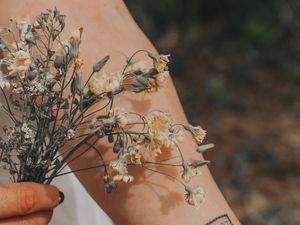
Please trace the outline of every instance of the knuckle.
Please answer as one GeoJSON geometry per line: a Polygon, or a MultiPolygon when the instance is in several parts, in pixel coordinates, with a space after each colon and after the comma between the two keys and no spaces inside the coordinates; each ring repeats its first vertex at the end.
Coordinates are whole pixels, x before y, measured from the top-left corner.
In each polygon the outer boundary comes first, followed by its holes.
{"type": "Polygon", "coordinates": [[[17,191],[17,197],[18,205],[20,212],[20,213],[24,215],[29,214],[32,212],[36,205],[37,200],[36,197],[35,193],[33,189],[27,186],[20,185],[20,186],[17,191]]]}

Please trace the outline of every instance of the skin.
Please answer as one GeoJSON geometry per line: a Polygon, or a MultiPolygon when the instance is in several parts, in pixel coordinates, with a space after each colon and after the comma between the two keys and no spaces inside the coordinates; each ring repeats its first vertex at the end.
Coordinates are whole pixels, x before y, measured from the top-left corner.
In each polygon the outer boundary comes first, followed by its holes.
{"type": "MultiPolygon", "coordinates": [[[[240,224],[238,220],[228,205],[214,181],[207,167],[202,167],[202,174],[193,180],[192,184],[199,184],[206,191],[206,200],[198,210],[184,202],[184,187],[173,180],[157,174],[137,168],[130,169],[130,173],[135,176],[135,181],[130,184],[120,184],[118,189],[111,196],[105,193],[102,181],[103,174],[101,169],[87,171],[75,174],[92,197],[117,224],[136,225],[154,225],[167,224],[180,225],[185,224],[189,225],[204,224],[223,214],[227,214],[235,225],[240,224]]],[[[111,55],[111,60],[104,70],[109,71],[120,71],[125,63],[123,53],[129,55],[140,49],[146,49],[155,53],[156,50],[133,20],[124,3],[119,0],[91,0],[87,1],[73,0],[66,1],[52,0],[43,0],[39,1],[27,0],[20,1],[14,0],[1,0],[2,5],[0,16],[0,25],[5,25],[10,17],[19,15],[24,16],[28,15],[32,17],[47,8],[57,7],[60,11],[67,15],[67,24],[66,31],[83,26],[84,28],[81,47],[81,56],[84,60],[84,66],[83,71],[86,77],[90,74],[92,65],[107,54],[111,55]]],[[[172,82],[169,78],[166,85],[159,93],[148,95],[128,95],[115,101],[117,105],[122,107],[129,111],[134,111],[144,114],[153,109],[168,110],[176,122],[188,123],[172,82]]],[[[77,169],[101,162],[95,153],[89,152],[69,166],[73,169],[77,169]]],[[[180,147],[187,159],[202,159],[201,155],[192,151],[196,146],[188,134],[180,147]]],[[[109,152],[109,144],[102,142],[97,145],[104,153],[105,158],[113,157],[109,152]]],[[[182,168],[161,168],[159,170],[180,176],[182,168]]],[[[164,149],[161,159],[179,155],[175,150],[164,149]]],[[[148,58],[140,54],[136,59],[144,59],[151,65],[148,58]]],[[[33,216],[38,220],[42,215],[33,216]]]]}
{"type": "Polygon", "coordinates": [[[18,225],[21,221],[23,225],[24,224],[31,224],[44,225],[48,224],[53,214],[53,210],[59,203],[60,198],[58,189],[51,185],[45,185],[27,182],[25,183],[20,183],[8,184],[0,185],[0,225],[18,225]]]}

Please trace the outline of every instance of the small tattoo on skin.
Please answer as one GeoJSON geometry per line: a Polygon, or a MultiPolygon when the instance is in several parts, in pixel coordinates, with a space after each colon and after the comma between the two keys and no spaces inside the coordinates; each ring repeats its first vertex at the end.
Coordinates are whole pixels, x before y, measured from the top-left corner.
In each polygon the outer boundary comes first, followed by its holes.
{"type": "Polygon", "coordinates": [[[220,216],[219,216],[207,223],[205,224],[208,225],[233,225],[227,214],[225,214],[220,216]]]}

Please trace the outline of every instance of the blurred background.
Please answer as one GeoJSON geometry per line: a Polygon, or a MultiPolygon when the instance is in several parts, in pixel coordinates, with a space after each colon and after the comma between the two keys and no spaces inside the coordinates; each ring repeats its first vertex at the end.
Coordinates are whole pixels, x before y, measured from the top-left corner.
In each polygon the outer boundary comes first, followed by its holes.
{"type": "Polygon", "coordinates": [[[214,151],[204,154],[206,158],[212,161],[210,168],[219,186],[243,225],[300,225],[300,92],[300,0],[245,0],[241,1],[229,0],[125,0],[136,21],[161,53],[171,53],[171,69],[173,78],[184,108],[191,123],[200,124],[208,131],[207,143],[213,142],[216,146],[214,151]]]}

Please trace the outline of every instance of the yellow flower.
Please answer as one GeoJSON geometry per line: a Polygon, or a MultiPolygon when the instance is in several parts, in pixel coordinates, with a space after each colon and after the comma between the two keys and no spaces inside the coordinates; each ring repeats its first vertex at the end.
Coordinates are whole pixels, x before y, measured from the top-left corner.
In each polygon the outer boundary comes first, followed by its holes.
{"type": "Polygon", "coordinates": [[[206,131],[204,130],[199,126],[193,126],[189,124],[190,125],[185,125],[184,128],[191,133],[197,144],[200,145],[203,141],[206,135],[206,131]]]}
{"type": "Polygon", "coordinates": [[[121,73],[109,73],[102,72],[101,75],[93,77],[90,81],[89,83],[89,87],[90,91],[96,95],[99,95],[103,93],[114,92],[120,89],[122,85],[123,79],[123,77],[121,73]]]}
{"type": "Polygon", "coordinates": [[[113,175],[113,180],[116,181],[122,181],[126,183],[132,182],[134,179],[135,178],[127,173],[123,173],[125,174],[118,174],[114,176],[113,175]]]}
{"type": "Polygon", "coordinates": [[[188,204],[193,205],[197,208],[199,208],[200,204],[205,201],[205,194],[202,188],[198,186],[193,188],[191,187],[186,187],[185,189],[187,193],[186,194],[186,201],[188,204]]]}
{"type": "Polygon", "coordinates": [[[169,61],[168,57],[171,55],[159,55],[154,61],[154,68],[159,72],[157,73],[161,73],[168,70],[167,64],[169,61]]]}
{"type": "Polygon", "coordinates": [[[182,179],[187,183],[189,183],[192,178],[193,177],[199,174],[201,172],[197,169],[199,168],[193,168],[188,165],[188,163],[184,162],[183,165],[183,170],[184,168],[182,175],[182,179]]]}

